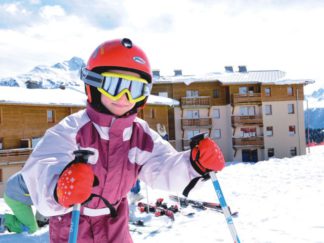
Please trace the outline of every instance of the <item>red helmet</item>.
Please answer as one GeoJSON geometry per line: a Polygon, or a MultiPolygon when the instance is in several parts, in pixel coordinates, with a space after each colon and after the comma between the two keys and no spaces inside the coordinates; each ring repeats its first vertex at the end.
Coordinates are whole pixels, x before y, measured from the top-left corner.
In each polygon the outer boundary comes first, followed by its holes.
{"type": "MultiPolygon", "coordinates": [[[[122,38],[124,39],[119,39],[107,41],[98,46],[95,50],[91,55],[87,63],[86,68],[88,70],[100,74],[108,71],[112,69],[116,69],[134,72],[137,73],[150,84],[150,90],[152,86],[152,73],[149,61],[146,55],[141,48],[133,44],[131,40],[126,38],[122,38]]],[[[91,105],[96,107],[102,110],[102,106],[100,100],[100,94],[96,88],[86,83],[86,92],[88,97],[88,101],[91,105]]],[[[138,102],[134,108],[136,113],[138,107],[142,107],[146,103],[147,97],[144,101],[138,102]]]]}
{"type": "Polygon", "coordinates": [[[138,46],[134,45],[130,39],[125,38],[115,40],[107,41],[98,46],[89,59],[86,68],[91,71],[95,71],[96,68],[106,68],[110,69],[112,68],[130,71],[140,74],[141,77],[145,79],[150,83],[152,83],[152,74],[149,61],[146,55],[138,46]]]}

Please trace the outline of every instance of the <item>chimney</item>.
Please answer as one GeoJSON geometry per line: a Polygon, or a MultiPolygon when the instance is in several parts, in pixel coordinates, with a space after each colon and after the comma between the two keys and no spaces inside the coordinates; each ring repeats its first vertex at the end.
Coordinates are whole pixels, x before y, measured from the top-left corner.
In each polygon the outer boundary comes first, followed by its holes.
{"type": "Polygon", "coordinates": [[[229,72],[233,73],[233,67],[231,66],[225,66],[225,72],[229,72]]]}
{"type": "Polygon", "coordinates": [[[239,72],[247,72],[247,70],[246,66],[238,66],[239,70],[239,72]]]}
{"type": "Polygon", "coordinates": [[[160,77],[160,70],[153,70],[152,73],[153,73],[153,77],[160,77]]]}
{"type": "Polygon", "coordinates": [[[182,76],[182,70],[181,69],[178,69],[174,70],[174,76],[182,76]]]}

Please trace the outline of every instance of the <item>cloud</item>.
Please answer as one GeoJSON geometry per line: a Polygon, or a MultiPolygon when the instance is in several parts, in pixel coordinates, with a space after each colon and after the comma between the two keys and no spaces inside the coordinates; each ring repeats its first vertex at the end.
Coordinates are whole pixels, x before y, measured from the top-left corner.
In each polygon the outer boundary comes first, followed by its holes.
{"type": "Polygon", "coordinates": [[[57,5],[53,5],[55,6],[45,6],[41,8],[40,7],[39,14],[42,19],[44,19],[49,20],[54,18],[61,17],[65,16],[65,12],[63,8],[57,5]]]}
{"type": "Polygon", "coordinates": [[[70,1],[62,0],[54,0],[55,4],[61,6],[65,10],[68,15],[73,15],[77,16],[98,28],[109,29],[113,29],[118,27],[122,25],[123,20],[122,16],[123,12],[123,1],[116,1],[94,0],[90,1],[68,0],[70,1]]]}
{"type": "Polygon", "coordinates": [[[18,2],[16,3],[5,3],[0,5],[0,28],[15,28],[16,26],[20,26],[25,24],[26,22],[30,22],[30,18],[32,17],[32,12],[27,9],[21,4],[18,2]]]}

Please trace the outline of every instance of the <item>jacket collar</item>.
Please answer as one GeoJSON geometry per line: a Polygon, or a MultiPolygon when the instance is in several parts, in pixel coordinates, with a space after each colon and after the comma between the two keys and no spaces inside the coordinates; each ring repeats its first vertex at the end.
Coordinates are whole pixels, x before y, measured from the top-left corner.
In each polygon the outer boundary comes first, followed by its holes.
{"type": "Polygon", "coordinates": [[[132,124],[136,117],[137,113],[122,117],[118,117],[114,115],[110,114],[107,114],[99,112],[96,110],[88,103],[86,109],[86,111],[91,121],[99,125],[100,126],[109,127],[113,126],[111,125],[116,122],[121,128],[129,127],[132,124]]]}

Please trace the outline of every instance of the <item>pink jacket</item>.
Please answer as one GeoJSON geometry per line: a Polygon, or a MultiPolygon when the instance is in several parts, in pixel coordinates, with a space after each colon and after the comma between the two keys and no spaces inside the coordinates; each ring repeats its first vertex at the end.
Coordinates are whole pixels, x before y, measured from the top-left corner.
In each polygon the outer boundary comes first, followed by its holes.
{"type": "Polygon", "coordinates": [[[59,175],[65,166],[74,158],[73,151],[80,149],[92,150],[95,154],[89,157],[89,161],[92,165],[94,172],[100,181],[99,186],[93,188],[93,193],[98,194],[109,200],[117,210],[118,214],[116,218],[111,218],[104,204],[100,199],[95,198],[81,208],[81,214],[79,226],[78,242],[96,242],[125,243],[132,242],[128,229],[128,209],[127,194],[136,181],[137,177],[151,187],[163,190],[173,191],[181,193],[190,180],[200,175],[191,167],[189,159],[190,151],[178,152],[166,141],[161,138],[156,132],[149,128],[148,124],[134,115],[121,118],[117,118],[111,115],[103,114],[96,111],[88,105],[86,110],[83,110],[69,116],[47,131],[43,138],[36,147],[22,170],[22,174],[30,193],[34,205],[43,215],[52,216],[50,222],[50,238],[53,243],[67,242],[70,225],[72,208],[67,209],[58,204],[55,200],[53,194],[59,175]]]}

